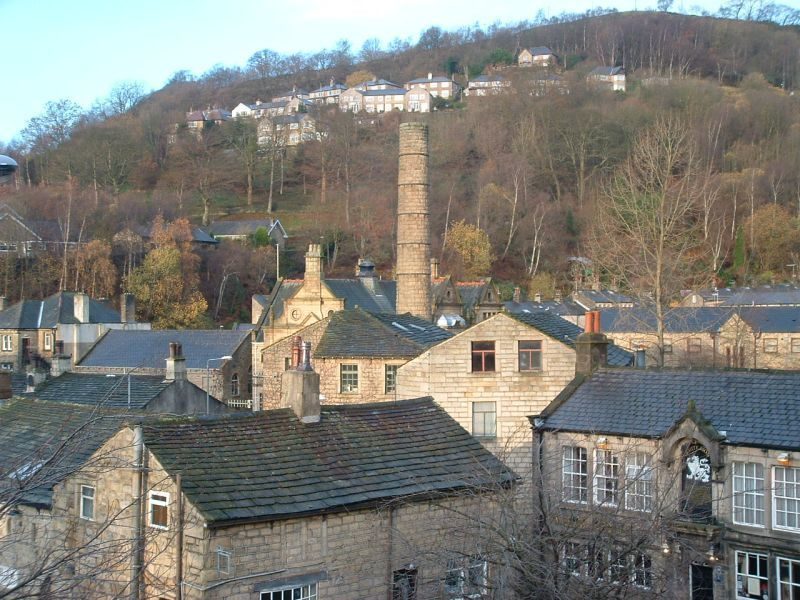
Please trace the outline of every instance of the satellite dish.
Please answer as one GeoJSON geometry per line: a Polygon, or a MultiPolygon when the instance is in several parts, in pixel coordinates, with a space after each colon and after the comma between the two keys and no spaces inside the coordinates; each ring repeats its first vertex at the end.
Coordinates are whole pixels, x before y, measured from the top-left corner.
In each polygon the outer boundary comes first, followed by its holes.
{"type": "Polygon", "coordinates": [[[18,165],[16,161],[10,157],[4,155],[0,155],[0,184],[12,181],[14,173],[17,171],[18,165]]]}

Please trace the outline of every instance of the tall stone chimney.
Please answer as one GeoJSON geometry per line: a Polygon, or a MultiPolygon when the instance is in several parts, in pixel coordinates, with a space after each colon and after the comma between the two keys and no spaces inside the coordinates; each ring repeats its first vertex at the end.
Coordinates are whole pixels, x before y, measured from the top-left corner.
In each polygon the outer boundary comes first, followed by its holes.
{"type": "Polygon", "coordinates": [[[121,323],[133,323],[136,321],[135,314],[135,296],[130,293],[123,293],[120,302],[120,307],[121,323]]]}
{"type": "Polygon", "coordinates": [[[397,264],[396,268],[397,290],[396,310],[398,314],[409,313],[427,320],[431,320],[431,291],[429,214],[428,129],[426,123],[401,123],[399,130],[398,210],[397,217],[397,264]]]}
{"type": "Polygon", "coordinates": [[[310,361],[311,346],[310,342],[302,342],[301,351],[300,363],[294,368],[283,372],[283,404],[292,408],[299,420],[304,423],[319,423],[321,414],[320,403],[320,377],[312,368],[310,361]]]}
{"type": "Polygon", "coordinates": [[[310,244],[305,255],[305,263],[304,286],[307,290],[318,288],[323,277],[322,266],[322,252],[320,244],[310,244]]]}
{"type": "Polygon", "coordinates": [[[586,322],[584,332],[577,336],[575,343],[576,353],[576,375],[581,375],[588,377],[599,368],[607,366],[607,359],[609,340],[600,330],[600,313],[596,311],[590,311],[585,314],[586,322]]]}
{"type": "Polygon", "coordinates": [[[166,372],[165,379],[169,381],[187,380],[187,371],[185,358],[182,353],[182,345],[177,342],[169,342],[169,354],[166,360],[166,372]]]}
{"type": "Polygon", "coordinates": [[[90,311],[89,306],[90,302],[89,297],[87,294],[81,292],[77,292],[73,294],[74,317],[81,323],[88,323],[90,318],[90,311]]]}

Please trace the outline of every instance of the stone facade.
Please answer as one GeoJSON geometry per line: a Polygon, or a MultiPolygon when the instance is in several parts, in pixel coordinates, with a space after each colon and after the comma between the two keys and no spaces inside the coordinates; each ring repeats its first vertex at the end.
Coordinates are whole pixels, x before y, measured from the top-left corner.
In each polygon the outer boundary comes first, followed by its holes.
{"type": "Polygon", "coordinates": [[[424,319],[431,320],[430,265],[430,234],[428,198],[429,190],[428,157],[428,126],[421,123],[402,123],[400,127],[397,224],[397,313],[409,313],[424,319]]]}
{"type": "MultiPolygon", "coordinates": [[[[523,477],[530,469],[531,448],[528,415],[538,413],[554,399],[575,376],[575,351],[568,346],[504,314],[498,314],[435,346],[398,369],[397,399],[430,396],[468,431],[474,434],[473,417],[476,403],[493,403],[495,409],[496,435],[480,438],[484,446],[502,459],[523,477]],[[474,372],[472,366],[472,342],[494,341],[494,371],[474,372]],[[519,341],[541,341],[541,369],[520,372],[519,363],[519,341]]],[[[478,408],[492,408],[483,404],[479,404],[478,408]]]]}

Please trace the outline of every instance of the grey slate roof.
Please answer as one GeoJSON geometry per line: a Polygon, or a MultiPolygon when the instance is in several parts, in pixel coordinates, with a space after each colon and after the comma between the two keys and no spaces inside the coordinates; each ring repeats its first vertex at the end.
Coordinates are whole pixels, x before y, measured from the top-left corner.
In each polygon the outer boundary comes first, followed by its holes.
{"type": "Polygon", "coordinates": [[[334,313],[313,354],[318,358],[353,357],[411,358],[417,356],[434,343],[453,336],[450,333],[428,322],[408,314],[402,315],[372,314],[360,309],[350,309],[334,313]]]}
{"type": "Polygon", "coordinates": [[[532,47],[534,48],[529,48],[529,50],[533,56],[551,55],[553,54],[552,50],[547,47],[532,47]]]}
{"type": "Polygon", "coordinates": [[[622,74],[624,74],[624,70],[623,67],[597,66],[588,75],[603,76],[612,76],[622,74]]]}
{"type": "Polygon", "coordinates": [[[699,412],[720,432],[725,431],[729,444],[792,450],[800,450],[800,372],[701,371],[658,369],[600,369],[558,405],[556,401],[546,411],[545,428],[551,429],[644,437],[662,437],[687,411],[688,401],[694,401],[699,412]]]}
{"type": "Polygon", "coordinates": [[[396,282],[389,280],[380,280],[376,281],[375,291],[370,291],[360,279],[324,279],[325,283],[337,297],[345,300],[345,308],[352,308],[359,307],[371,312],[385,312],[394,313],[396,304],[396,282]]]}
{"type": "Polygon", "coordinates": [[[41,400],[64,403],[64,402],[83,405],[138,410],[143,409],[155,398],[174,383],[159,376],[130,375],[130,386],[128,386],[128,376],[111,376],[104,374],[70,373],[46,380],[32,395],[41,400]],[[128,402],[128,394],[130,390],[130,406],[128,402]]]}
{"type": "Polygon", "coordinates": [[[544,311],[561,316],[580,316],[585,314],[586,309],[577,303],[567,298],[559,302],[554,300],[539,302],[530,301],[518,302],[508,301],[503,303],[506,311],[513,313],[527,313],[544,311]]]}
{"type": "Polygon", "coordinates": [[[242,344],[249,343],[250,331],[223,330],[109,330],[97,343],[81,361],[79,366],[84,367],[149,368],[165,369],[170,342],[181,342],[187,369],[205,369],[208,359],[234,354],[242,344]]]}
{"type": "Polygon", "coordinates": [[[27,398],[15,398],[0,407],[0,487],[17,489],[12,495],[12,502],[46,507],[52,503],[52,487],[79,468],[122,424],[123,415],[90,407],[63,403],[53,403],[27,398]]]}
{"type": "Polygon", "coordinates": [[[757,306],[755,307],[744,307],[737,309],[733,309],[734,314],[738,314],[754,331],[762,333],[800,333],[800,306],[757,306]]]}
{"type": "MultiPolygon", "coordinates": [[[[666,332],[673,333],[716,332],[730,319],[734,312],[731,308],[715,307],[675,307],[665,313],[664,324],[666,332]]],[[[650,333],[655,332],[657,328],[657,321],[654,309],[642,308],[606,308],[600,310],[601,322],[601,331],[612,334],[616,332],[623,333],[631,332],[650,333]]]]}
{"type": "Polygon", "coordinates": [[[780,285],[778,286],[765,286],[754,288],[732,288],[731,293],[724,302],[725,305],[734,306],[780,305],[800,305],[800,290],[796,287],[788,285],[780,285]]]}
{"type": "Polygon", "coordinates": [[[428,77],[416,78],[406,83],[411,84],[424,83],[433,82],[438,82],[455,83],[449,78],[442,76],[436,76],[429,78],[428,77]]]}
{"type": "Polygon", "coordinates": [[[273,226],[272,219],[254,219],[252,220],[243,220],[215,221],[208,227],[212,235],[225,236],[245,236],[255,234],[258,229],[263,227],[268,233],[273,226]]]}
{"type": "MultiPolygon", "coordinates": [[[[75,324],[79,323],[74,314],[74,292],[59,292],[41,300],[23,300],[0,312],[0,329],[54,329],[59,324],[75,324]]],[[[101,301],[90,299],[89,304],[89,323],[120,323],[121,319],[118,311],[101,301]]]]}
{"type": "Polygon", "coordinates": [[[145,429],[145,444],[169,473],[181,472],[184,493],[210,525],[269,520],[313,514],[336,512],[401,498],[438,495],[469,487],[511,483],[516,477],[428,397],[397,402],[323,407],[319,424],[303,424],[289,408],[213,419],[191,419],[153,423],[145,429]]]}
{"type": "Polygon", "coordinates": [[[360,93],[364,96],[375,96],[398,95],[405,95],[407,91],[402,88],[390,88],[386,89],[371,89],[361,90],[360,93]]]}
{"type": "MultiPolygon", "coordinates": [[[[580,327],[552,313],[542,311],[529,313],[507,313],[509,317],[513,318],[522,323],[530,326],[574,349],[576,339],[583,331],[580,327]]],[[[614,344],[609,344],[607,358],[609,366],[629,366],[633,364],[634,355],[614,344]]]]}

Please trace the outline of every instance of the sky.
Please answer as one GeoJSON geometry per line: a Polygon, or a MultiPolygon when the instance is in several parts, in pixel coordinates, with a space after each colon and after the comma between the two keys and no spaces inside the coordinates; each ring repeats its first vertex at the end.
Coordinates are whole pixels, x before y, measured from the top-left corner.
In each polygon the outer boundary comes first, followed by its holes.
{"type": "MultiPolygon", "coordinates": [[[[266,48],[285,54],[297,52],[310,53],[333,47],[338,40],[347,39],[357,51],[366,39],[377,38],[385,45],[395,37],[416,42],[421,32],[434,25],[450,31],[469,25],[511,24],[534,18],[541,8],[548,17],[564,11],[581,12],[599,6],[628,10],[654,9],[657,0],[573,0],[566,5],[518,0],[398,0],[386,1],[364,0],[235,0],[231,3],[207,0],[139,0],[132,2],[113,0],[0,0],[0,144],[11,142],[31,118],[41,113],[47,101],[69,98],[88,110],[95,100],[105,97],[116,83],[140,81],[147,91],[160,89],[174,72],[185,69],[198,76],[218,64],[243,67],[253,52],[266,48]]],[[[673,9],[687,12],[716,11],[722,0],[676,0],[673,9]]]]}

